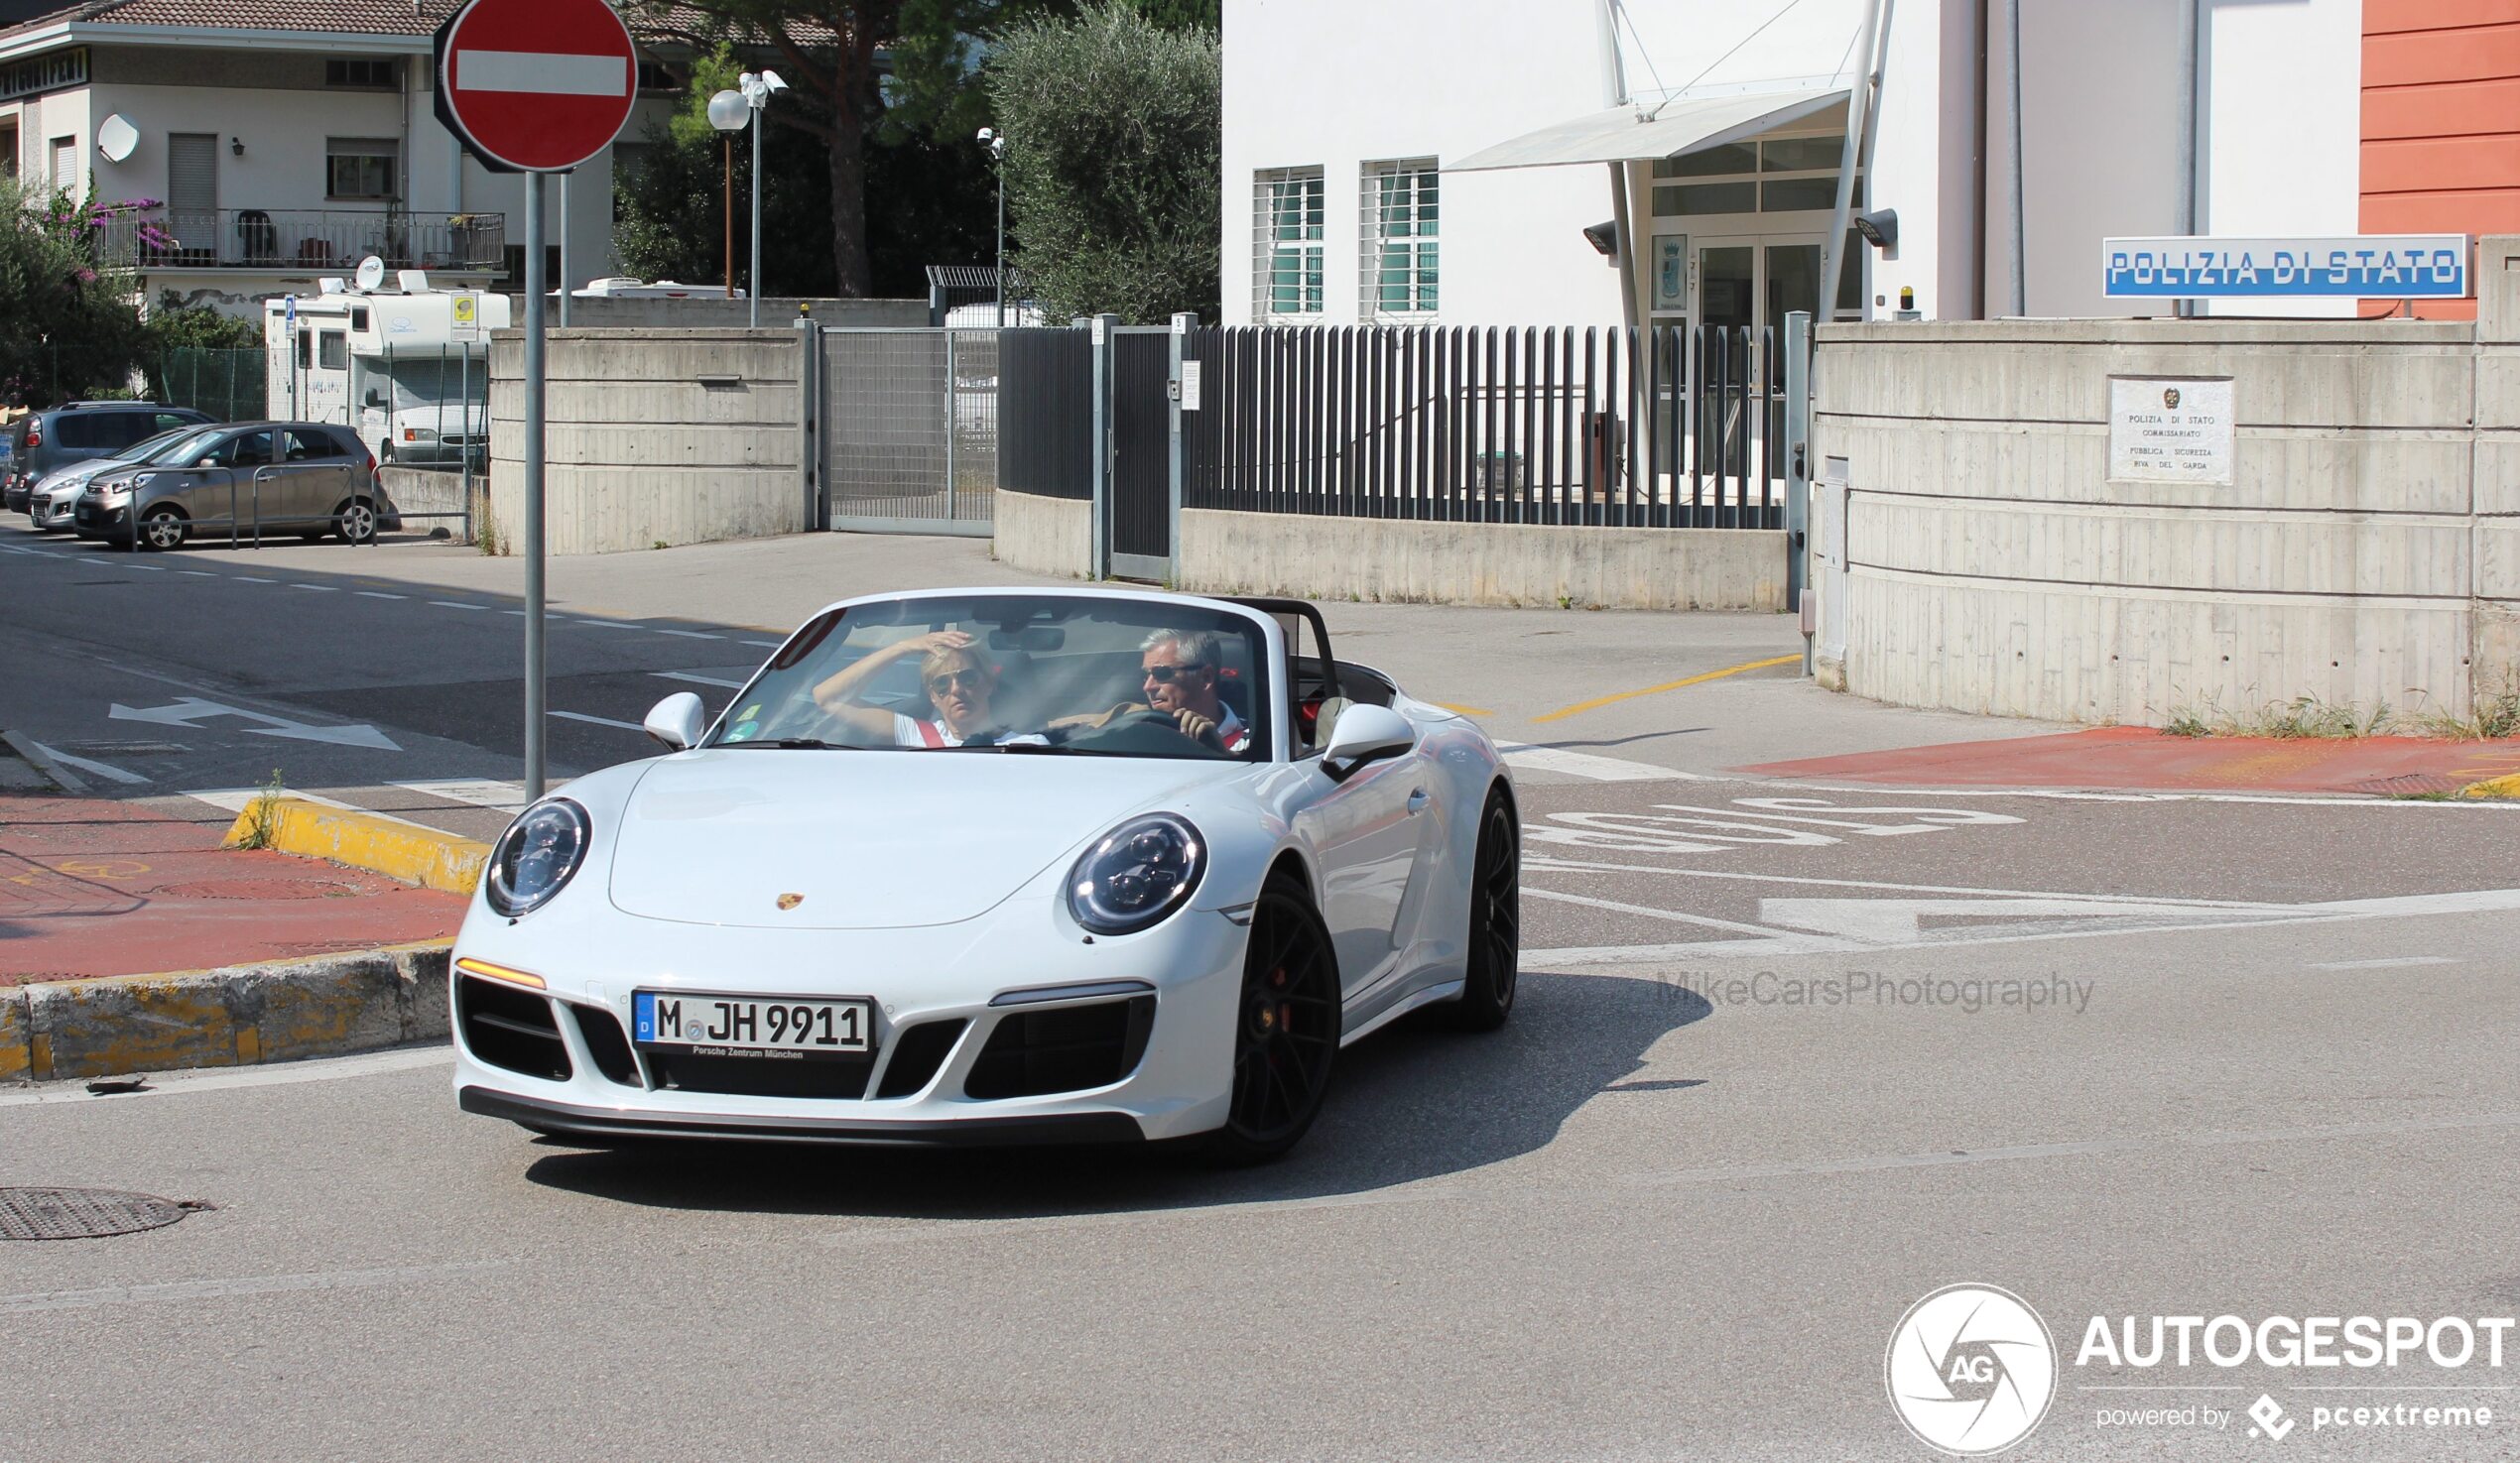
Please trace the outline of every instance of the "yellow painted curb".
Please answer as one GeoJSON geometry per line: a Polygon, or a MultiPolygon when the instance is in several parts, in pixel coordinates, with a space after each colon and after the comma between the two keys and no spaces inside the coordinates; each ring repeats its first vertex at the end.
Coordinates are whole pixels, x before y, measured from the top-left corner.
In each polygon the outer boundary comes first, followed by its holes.
{"type": "Polygon", "coordinates": [[[2497,798],[2520,799],[2520,774],[2514,774],[2472,784],[2460,790],[2458,795],[2463,798],[2497,798]]]}
{"type": "Polygon", "coordinates": [[[491,845],[379,815],[325,805],[284,795],[256,801],[239,814],[225,841],[231,847],[249,840],[257,822],[268,820],[268,847],[285,853],[320,858],[380,874],[408,884],[468,896],[477,889],[491,845]]]}
{"type": "Polygon", "coordinates": [[[176,1069],[240,1065],[350,1053],[447,1036],[447,967],[452,941],[447,939],[287,962],[0,988],[0,1083],[83,1079],[176,1069]]]}

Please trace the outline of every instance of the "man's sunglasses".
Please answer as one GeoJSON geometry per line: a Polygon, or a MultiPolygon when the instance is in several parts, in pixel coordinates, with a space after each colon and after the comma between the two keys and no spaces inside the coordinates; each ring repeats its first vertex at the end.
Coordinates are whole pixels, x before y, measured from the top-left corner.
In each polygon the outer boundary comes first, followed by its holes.
{"type": "Polygon", "coordinates": [[[983,671],[976,670],[960,670],[942,673],[928,678],[926,684],[931,694],[943,694],[954,689],[957,685],[970,690],[986,689],[987,677],[983,671]]]}
{"type": "Polygon", "coordinates": [[[1144,671],[1146,678],[1160,684],[1168,684],[1192,671],[1206,669],[1201,663],[1190,663],[1176,665],[1147,667],[1144,671]]]}

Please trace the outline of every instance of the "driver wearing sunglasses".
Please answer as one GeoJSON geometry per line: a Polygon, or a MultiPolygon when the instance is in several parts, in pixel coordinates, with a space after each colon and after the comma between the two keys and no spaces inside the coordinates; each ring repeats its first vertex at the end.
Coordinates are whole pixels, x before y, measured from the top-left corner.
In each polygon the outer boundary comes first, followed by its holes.
{"type": "MultiPolygon", "coordinates": [[[[871,739],[904,748],[951,748],[983,734],[998,731],[991,704],[997,677],[967,632],[946,629],[905,639],[867,655],[816,687],[815,696],[823,709],[871,739]],[[921,718],[852,703],[850,696],[886,667],[912,655],[920,657],[920,680],[935,717],[921,718]]],[[[1036,742],[1044,740],[1037,734],[1008,740],[1036,742]]]]}

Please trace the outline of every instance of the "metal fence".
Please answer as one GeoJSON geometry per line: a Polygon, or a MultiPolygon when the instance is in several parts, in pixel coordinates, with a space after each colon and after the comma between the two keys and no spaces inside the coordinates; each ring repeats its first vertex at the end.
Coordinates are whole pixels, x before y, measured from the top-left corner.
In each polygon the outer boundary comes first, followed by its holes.
{"type": "Polygon", "coordinates": [[[98,232],[95,247],[99,261],[119,267],[148,270],[262,269],[348,270],[369,254],[381,258],[388,268],[493,270],[503,266],[507,239],[504,214],[419,214],[389,209],[169,209],[157,217],[127,211],[107,221],[98,232]]]}
{"type": "Polygon", "coordinates": [[[1205,373],[1198,421],[1186,421],[1186,506],[1259,512],[1500,523],[1773,529],[1784,526],[1781,392],[1773,331],[1739,327],[1227,327],[1193,331],[1185,349],[1205,373]]]}
{"type": "Polygon", "coordinates": [[[160,403],[193,409],[220,421],[256,420],[264,417],[267,404],[267,356],[261,348],[226,349],[202,347],[175,347],[165,352],[149,371],[151,397],[160,403]]]}
{"type": "Polygon", "coordinates": [[[832,529],[989,535],[998,478],[1000,335],[995,329],[828,328],[822,331],[820,430],[824,490],[832,529]]]}

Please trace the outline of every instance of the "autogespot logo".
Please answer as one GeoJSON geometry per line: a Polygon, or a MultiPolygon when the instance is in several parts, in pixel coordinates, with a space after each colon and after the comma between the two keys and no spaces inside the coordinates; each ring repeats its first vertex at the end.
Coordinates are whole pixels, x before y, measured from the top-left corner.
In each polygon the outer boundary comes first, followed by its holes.
{"type": "Polygon", "coordinates": [[[1908,1429],[1929,1446],[1953,1455],[1972,1456],[1998,1453],[2025,1438],[2041,1421],[2055,1396],[2058,1361],[2052,1335],[2037,1313],[2016,1295],[1995,1286],[1956,1283],[1930,1293],[1910,1308],[1894,1330],[1886,1360],[1887,1387],[1892,1406],[1908,1429]]]}

